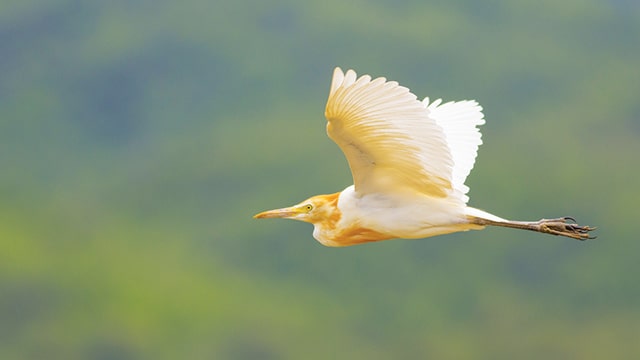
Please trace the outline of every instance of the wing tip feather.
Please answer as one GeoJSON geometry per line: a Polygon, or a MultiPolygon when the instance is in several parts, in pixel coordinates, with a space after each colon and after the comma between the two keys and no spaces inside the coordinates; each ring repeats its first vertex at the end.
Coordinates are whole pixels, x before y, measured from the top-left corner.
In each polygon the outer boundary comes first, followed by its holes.
{"type": "Polygon", "coordinates": [[[340,67],[336,67],[333,72],[333,74],[330,89],[330,94],[334,93],[342,84],[344,80],[345,75],[340,67]]]}

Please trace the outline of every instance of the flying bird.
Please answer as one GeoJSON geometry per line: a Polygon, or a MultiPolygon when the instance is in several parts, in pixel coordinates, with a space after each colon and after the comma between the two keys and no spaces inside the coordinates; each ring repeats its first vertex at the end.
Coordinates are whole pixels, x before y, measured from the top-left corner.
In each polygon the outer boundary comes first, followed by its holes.
{"type": "Polygon", "coordinates": [[[489,225],[528,230],[582,240],[591,239],[589,232],[596,228],[578,225],[572,217],[565,217],[535,221],[511,221],[467,205],[469,188],[464,183],[474,164],[478,147],[482,142],[478,126],[485,123],[481,107],[474,101],[443,102],[439,99],[432,102],[427,98],[421,101],[406,88],[383,77],[373,79],[368,75],[358,76],[352,69],[344,73],[339,67],[334,70],[325,112],[328,136],[341,148],[349,164],[354,184],[337,193],[313,196],[293,206],[259,213],[254,218],[284,218],[308,222],[314,225],[313,237],[324,245],[337,247],[398,238],[416,239],[456,232],[482,229],[489,225]]]}

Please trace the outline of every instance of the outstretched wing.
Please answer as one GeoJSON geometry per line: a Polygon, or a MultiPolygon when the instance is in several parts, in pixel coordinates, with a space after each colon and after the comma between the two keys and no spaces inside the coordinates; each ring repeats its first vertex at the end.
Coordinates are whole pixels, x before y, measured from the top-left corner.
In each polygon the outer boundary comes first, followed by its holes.
{"type": "Polygon", "coordinates": [[[446,197],[453,193],[453,158],[442,126],[429,115],[429,109],[406,88],[384,78],[371,79],[367,74],[358,78],[354,70],[348,70],[345,75],[339,67],[334,72],[325,115],[328,120],[327,129],[329,137],[337,143],[347,158],[352,174],[356,192],[362,194],[378,192],[387,193],[416,192],[435,197],[446,197]]]}
{"type": "Polygon", "coordinates": [[[423,102],[425,107],[429,110],[429,114],[443,130],[452,158],[454,165],[451,178],[456,195],[465,203],[469,200],[466,193],[470,190],[464,183],[474,164],[476,158],[479,145],[482,144],[481,134],[477,126],[484,124],[485,122],[482,111],[482,107],[475,101],[469,101],[449,102],[441,105],[441,98],[429,104],[429,98],[425,98],[423,102]]]}

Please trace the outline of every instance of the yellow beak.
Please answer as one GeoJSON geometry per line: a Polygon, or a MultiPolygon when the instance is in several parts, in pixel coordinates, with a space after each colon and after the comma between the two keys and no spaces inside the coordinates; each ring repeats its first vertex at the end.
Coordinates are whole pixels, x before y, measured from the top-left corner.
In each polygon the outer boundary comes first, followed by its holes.
{"type": "Polygon", "coordinates": [[[298,207],[292,207],[277,209],[265,211],[255,215],[254,214],[254,218],[258,219],[265,218],[286,218],[295,216],[304,212],[298,207]]]}

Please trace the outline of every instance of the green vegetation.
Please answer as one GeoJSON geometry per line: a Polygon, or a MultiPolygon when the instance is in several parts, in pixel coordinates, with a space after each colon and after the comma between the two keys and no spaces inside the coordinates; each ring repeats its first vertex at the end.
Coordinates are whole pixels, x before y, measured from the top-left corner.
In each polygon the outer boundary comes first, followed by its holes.
{"type": "Polygon", "coordinates": [[[397,359],[404,358],[465,359],[623,359],[640,357],[640,288],[636,273],[640,243],[636,235],[640,142],[640,8],[634,1],[450,1],[440,5],[416,1],[163,1],[103,2],[23,0],[0,3],[0,359],[202,359],[397,359]],[[288,221],[255,221],[250,216],[261,210],[288,205],[315,194],[339,191],[352,181],[340,150],[324,135],[323,109],[334,65],[396,80],[419,95],[448,100],[477,99],[484,107],[487,120],[476,168],[469,178],[471,204],[509,218],[528,220],[572,214],[583,224],[599,226],[597,241],[583,242],[496,228],[415,241],[392,241],[340,249],[324,248],[311,237],[311,225],[288,221]]]}

